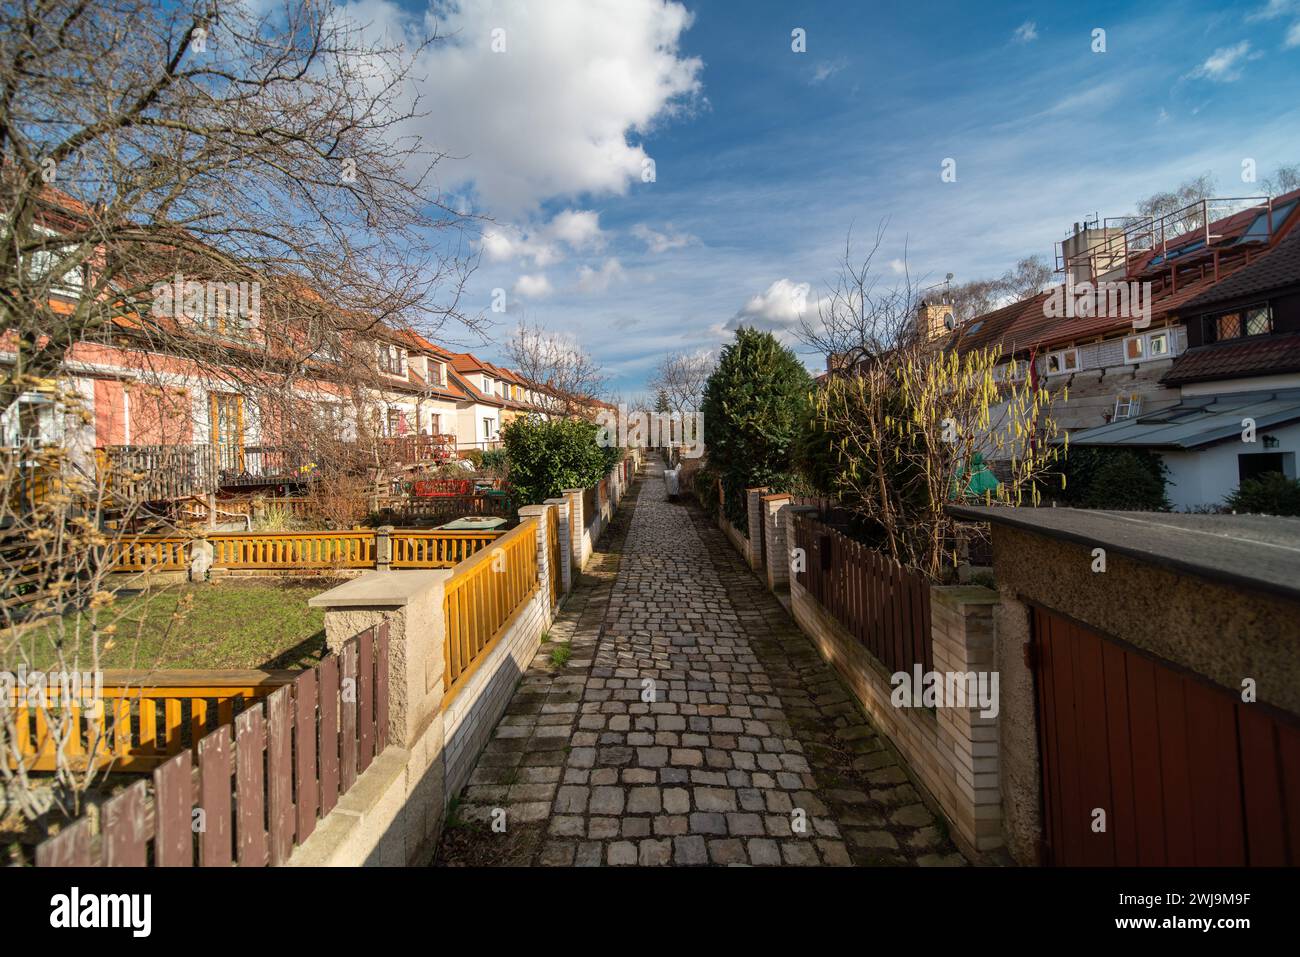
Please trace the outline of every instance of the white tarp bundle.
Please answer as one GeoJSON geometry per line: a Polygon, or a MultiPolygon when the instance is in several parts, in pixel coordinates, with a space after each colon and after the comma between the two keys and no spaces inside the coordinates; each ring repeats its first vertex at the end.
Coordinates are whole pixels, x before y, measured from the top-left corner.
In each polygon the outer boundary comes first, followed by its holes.
{"type": "Polygon", "coordinates": [[[667,488],[667,493],[669,497],[676,497],[679,493],[679,477],[680,467],[675,469],[666,469],[663,474],[667,488]]]}

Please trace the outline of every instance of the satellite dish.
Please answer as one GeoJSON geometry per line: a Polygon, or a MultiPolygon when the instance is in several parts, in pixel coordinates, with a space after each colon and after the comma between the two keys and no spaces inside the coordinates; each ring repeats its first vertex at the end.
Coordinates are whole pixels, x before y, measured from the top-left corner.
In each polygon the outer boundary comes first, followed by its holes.
{"type": "Polygon", "coordinates": [[[947,313],[944,318],[944,327],[950,331],[955,330],[955,319],[953,313],[947,313]]]}

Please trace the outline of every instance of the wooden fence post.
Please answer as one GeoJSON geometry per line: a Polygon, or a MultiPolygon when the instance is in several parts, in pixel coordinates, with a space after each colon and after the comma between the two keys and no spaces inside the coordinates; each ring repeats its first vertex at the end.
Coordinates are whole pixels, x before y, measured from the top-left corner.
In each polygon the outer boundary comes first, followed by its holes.
{"type": "Polygon", "coordinates": [[[573,588],[573,573],[571,557],[573,546],[573,530],[570,525],[570,500],[567,496],[547,499],[544,504],[555,507],[558,512],[558,525],[560,542],[559,553],[562,557],[559,570],[562,592],[567,595],[573,588]]]}

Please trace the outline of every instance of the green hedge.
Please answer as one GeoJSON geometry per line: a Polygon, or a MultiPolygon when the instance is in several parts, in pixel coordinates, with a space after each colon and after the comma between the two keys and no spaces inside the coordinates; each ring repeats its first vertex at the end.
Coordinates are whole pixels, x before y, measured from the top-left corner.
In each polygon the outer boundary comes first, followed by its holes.
{"type": "Polygon", "coordinates": [[[1284,516],[1300,516],[1300,481],[1289,479],[1280,473],[1270,472],[1242,482],[1238,488],[1228,496],[1226,503],[1233,510],[1239,512],[1284,516]]]}
{"type": "Polygon", "coordinates": [[[602,447],[597,442],[598,428],[593,423],[571,419],[544,421],[521,417],[507,425],[501,433],[509,463],[512,489],[519,504],[541,504],[545,499],[559,496],[564,489],[593,487],[623,458],[624,450],[616,447],[602,447]]]}

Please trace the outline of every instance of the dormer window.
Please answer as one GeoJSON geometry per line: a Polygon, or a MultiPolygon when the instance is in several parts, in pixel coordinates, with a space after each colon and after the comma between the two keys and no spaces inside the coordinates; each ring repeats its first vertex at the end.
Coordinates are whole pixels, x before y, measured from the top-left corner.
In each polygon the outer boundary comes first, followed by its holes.
{"type": "Polygon", "coordinates": [[[445,387],[446,382],[445,371],[445,364],[429,362],[429,380],[432,385],[439,387],[445,387]]]}
{"type": "Polygon", "coordinates": [[[1202,330],[1203,342],[1207,344],[1249,336],[1270,334],[1273,330],[1273,319],[1271,309],[1268,304],[1258,304],[1252,306],[1202,317],[1202,330]]]}
{"type": "Polygon", "coordinates": [[[389,375],[403,377],[407,376],[407,354],[405,349],[392,344],[380,343],[378,347],[378,366],[380,371],[389,375]]]}

